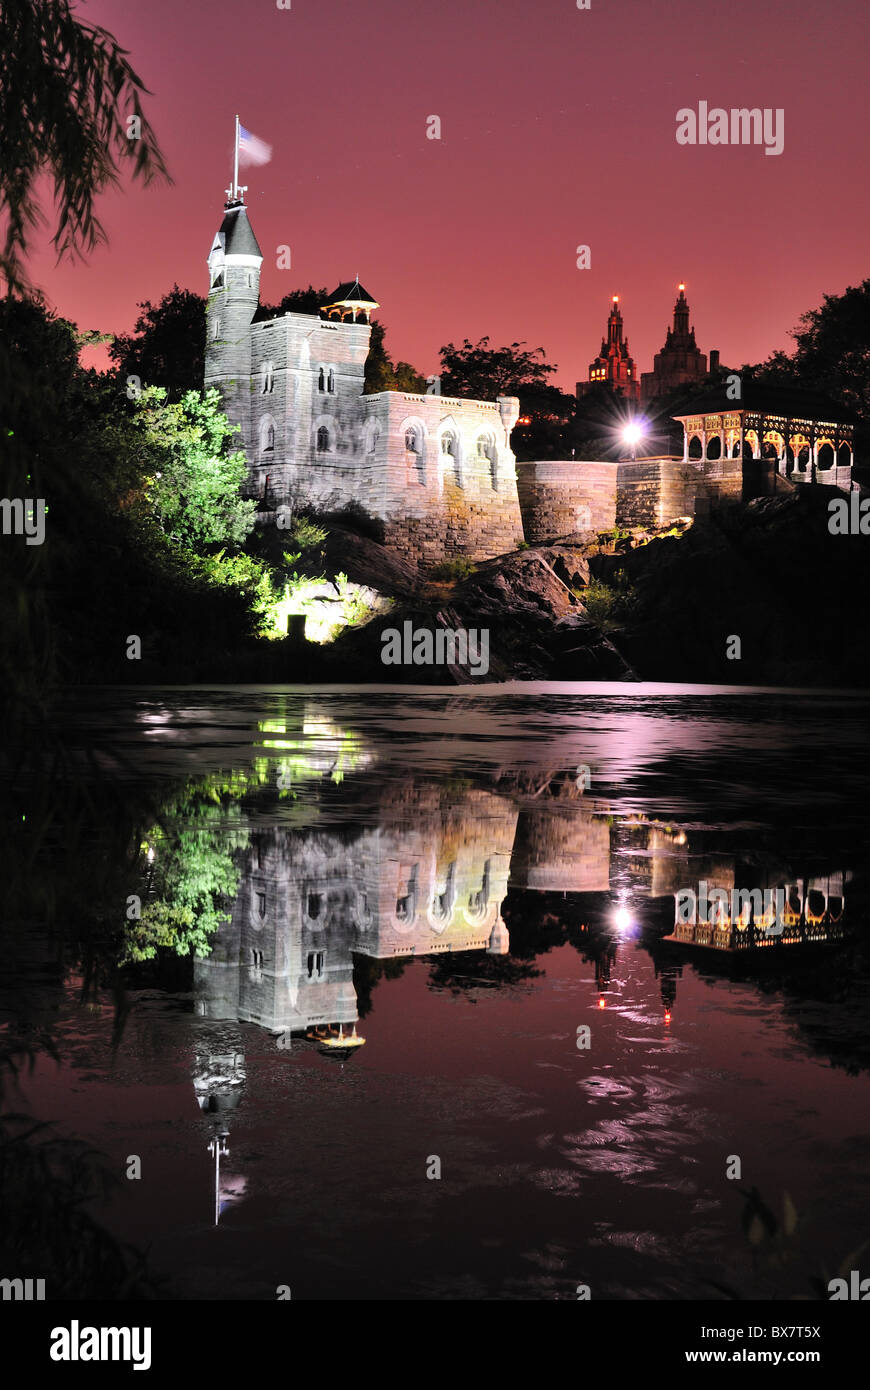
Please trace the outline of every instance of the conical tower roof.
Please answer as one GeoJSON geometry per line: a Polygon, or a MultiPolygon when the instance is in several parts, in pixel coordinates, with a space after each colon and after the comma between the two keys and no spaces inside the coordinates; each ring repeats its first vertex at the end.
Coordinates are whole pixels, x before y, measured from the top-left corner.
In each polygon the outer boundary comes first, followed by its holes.
{"type": "Polygon", "coordinates": [[[242,202],[226,205],[223,221],[216,239],[222,248],[225,256],[238,255],[258,257],[262,260],[262,253],[250,223],[246,207],[242,202]]]}

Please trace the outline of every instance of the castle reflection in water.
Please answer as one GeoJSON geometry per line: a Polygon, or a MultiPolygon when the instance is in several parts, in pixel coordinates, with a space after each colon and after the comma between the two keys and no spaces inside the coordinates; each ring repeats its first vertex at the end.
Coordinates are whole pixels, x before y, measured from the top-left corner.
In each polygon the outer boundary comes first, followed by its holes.
{"type": "MultiPolygon", "coordinates": [[[[640,816],[615,818],[606,800],[590,794],[574,770],[502,773],[481,788],[469,779],[393,778],[376,790],[375,759],[357,746],[342,773],[343,809],[322,821],[315,783],[330,787],[346,743],[338,729],[318,741],[322,753],[292,758],[292,774],[308,783],[309,824],[259,824],[250,836],[230,920],[216,933],[209,956],[194,963],[195,1010],[199,1019],[194,1086],[201,1109],[225,1115],[239,1103],[246,1079],[240,1022],[260,1025],[288,1050],[305,1037],[342,1059],[361,1044],[354,958],[381,960],[476,952],[504,958],[512,949],[504,910],[509,894],[559,900],[580,912],[599,989],[606,990],[621,926],[630,925],[636,904],[660,905],[657,943],[669,929],[671,943],[707,947],[707,955],[770,945],[773,939],[750,923],[702,922],[675,934],[669,902],[677,892],[702,880],[728,890],[747,881],[746,865],[730,853],[711,852],[689,831],[640,816]],[[354,807],[353,770],[363,772],[360,807],[354,807]]],[[[824,942],[843,935],[845,873],[796,876],[782,859],[756,864],[749,887],[785,886],[788,911],[779,949],[824,942]]],[[[664,1020],[670,1021],[679,967],[671,961],[660,965],[664,1020]]],[[[288,760],[273,752],[271,769],[281,787],[288,760]]],[[[271,737],[262,746],[278,750],[291,746],[271,737]]]]}

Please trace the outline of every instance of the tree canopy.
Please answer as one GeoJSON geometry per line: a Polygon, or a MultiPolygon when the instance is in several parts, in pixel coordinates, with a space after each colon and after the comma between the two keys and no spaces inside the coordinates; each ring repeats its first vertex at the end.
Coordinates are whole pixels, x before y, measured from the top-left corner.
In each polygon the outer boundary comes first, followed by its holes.
{"type": "Polygon", "coordinates": [[[855,287],[848,287],[842,295],[824,295],[821,307],[804,313],[791,335],[796,345],[792,354],[777,352],[753,370],[759,379],[794,385],[811,391],[828,395],[866,420],[870,419],[870,278],[855,287]]]}
{"type": "Polygon", "coordinates": [[[327,302],[329,292],[324,288],[316,289],[312,284],[305,289],[298,289],[291,291],[283,297],[278,305],[261,305],[260,312],[261,317],[277,316],[288,312],[304,314],[318,315],[321,306],[327,302]]]}
{"type": "Polygon", "coordinates": [[[574,396],[553,385],[550,379],[558,368],[547,363],[544,348],[529,349],[523,341],[497,348],[490,347],[490,337],[484,336],[476,344],[465,338],[460,347],[451,342],[441,347],[441,395],[494,401],[499,395],[516,396],[520,401],[520,424],[511,442],[519,458],[535,458],[561,456],[570,445],[566,442],[575,407],[574,396]]]}
{"type": "Polygon", "coordinates": [[[195,292],[181,288],[176,284],[155,305],[146,300],[138,305],[140,311],[132,334],[116,336],[108,352],[123,376],[137,375],[142,385],[164,387],[170,401],[178,401],[186,391],[200,389],[203,385],[205,337],[205,297],[195,292]]]}
{"type": "Polygon", "coordinates": [[[385,327],[379,320],[373,320],[371,326],[370,348],[365,367],[364,394],[375,394],[382,391],[397,391],[419,394],[426,392],[426,379],[411,365],[403,361],[394,363],[385,346],[385,327]]]}
{"type": "Polygon", "coordinates": [[[118,184],[121,166],[128,162],[134,175],[149,180],[169,177],[158,145],[139,100],[147,90],[116,40],[105,28],[85,24],[72,14],[68,0],[3,0],[0,30],[0,129],[3,133],[3,157],[0,163],[0,210],[8,220],[0,257],[0,273],[8,292],[23,293],[29,285],[24,262],[32,229],[45,219],[39,205],[39,178],[46,173],[53,179],[58,218],[53,240],[59,256],[79,254],[107,238],[95,210],[96,197],[108,186],[118,184]]]}
{"type": "Polygon", "coordinates": [[[522,395],[523,391],[546,386],[557,368],[546,363],[544,348],[529,349],[521,341],[499,348],[490,348],[490,337],[484,336],[474,345],[467,337],[459,347],[450,341],[440,349],[442,394],[475,399],[493,400],[500,395],[522,395]]]}
{"type": "Polygon", "coordinates": [[[228,442],[240,427],[230,425],[222,411],[220,394],[215,387],[202,394],[195,391],[186,392],[179,403],[169,403],[164,388],[147,386],[138,400],[135,417],[147,440],[150,471],[144,492],[150,509],[167,535],[194,551],[225,545],[240,546],[255,525],[256,501],[241,498],[240,489],[248,477],[244,450],[229,451],[228,442]]]}
{"type": "Polygon", "coordinates": [[[235,852],[245,846],[249,837],[243,825],[240,806],[232,796],[220,794],[205,781],[192,784],[169,805],[162,807],[160,825],[149,830],[140,850],[140,871],[150,885],[140,919],[125,923],[123,962],[152,959],[160,948],[168,948],[183,957],[194,953],[208,957],[214,932],[232,916],[229,907],[237,892],[240,874],[235,852]]]}

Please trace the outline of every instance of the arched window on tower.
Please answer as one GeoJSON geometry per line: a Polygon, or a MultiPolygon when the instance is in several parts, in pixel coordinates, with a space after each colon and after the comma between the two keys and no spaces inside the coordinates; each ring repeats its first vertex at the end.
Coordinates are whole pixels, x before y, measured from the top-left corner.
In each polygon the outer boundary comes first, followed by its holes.
{"type": "Polygon", "coordinates": [[[335,393],[335,371],[331,366],[328,370],[327,381],[327,393],[335,393]]]}
{"type": "Polygon", "coordinates": [[[432,905],[432,917],[435,923],[446,924],[452,913],[456,899],[456,862],[452,861],[448,867],[444,884],[444,891],[439,893],[436,887],[432,905]]]}
{"type": "Polygon", "coordinates": [[[491,861],[486,859],[480,889],[470,894],[468,902],[468,915],[480,919],[484,917],[489,906],[490,890],[490,869],[491,861]]]}
{"type": "Polygon", "coordinates": [[[320,426],[317,431],[316,438],[316,446],[317,452],[328,452],[329,448],[329,432],[326,426],[320,426]]]}
{"type": "Polygon", "coordinates": [[[262,452],[273,452],[275,445],[275,426],[271,419],[268,418],[262,421],[260,429],[260,442],[262,452]]]}
{"type": "Polygon", "coordinates": [[[440,449],[445,469],[448,465],[448,460],[451,460],[456,484],[461,487],[463,484],[459,454],[459,443],[457,435],[451,430],[445,430],[440,439],[440,449]]]}
{"type": "Polygon", "coordinates": [[[398,887],[395,913],[398,920],[403,923],[412,923],[416,913],[418,890],[418,865],[410,867],[402,866],[399,871],[398,887]]]}
{"type": "Polygon", "coordinates": [[[421,486],[426,486],[424,447],[424,441],[422,427],[418,424],[413,424],[406,427],[404,433],[404,439],[407,463],[414,465],[416,472],[416,480],[421,486]]]}
{"type": "Polygon", "coordinates": [[[262,394],[268,394],[273,391],[274,383],[274,364],[270,361],[265,361],[262,367],[263,376],[262,385],[262,394]]]}
{"type": "Polygon", "coordinates": [[[498,490],[497,455],[494,441],[490,435],[485,434],[478,437],[476,444],[477,457],[487,468],[493,490],[498,490]]]}
{"type": "Polygon", "coordinates": [[[325,388],[325,372],[322,366],[318,370],[318,392],[324,392],[325,388]]]}
{"type": "Polygon", "coordinates": [[[212,320],[212,330],[211,335],[212,341],[216,341],[220,337],[221,325],[221,319],[216,315],[212,320]]]}

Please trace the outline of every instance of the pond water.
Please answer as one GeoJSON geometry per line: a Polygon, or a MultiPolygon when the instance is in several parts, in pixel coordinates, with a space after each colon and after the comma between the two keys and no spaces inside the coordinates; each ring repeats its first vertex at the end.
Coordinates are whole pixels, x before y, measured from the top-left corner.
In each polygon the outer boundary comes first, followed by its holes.
{"type": "Polygon", "coordinates": [[[0,1022],[8,1049],[25,1048],[32,1064],[5,1078],[4,1106],[51,1123],[60,1139],[85,1141],[119,1182],[85,1208],[113,1237],[141,1249],[164,1297],[176,1299],[326,1299],[573,1300],[583,1284],[595,1299],[810,1298],[869,1233],[870,961],[867,947],[868,699],[858,695],[664,686],[516,685],[469,692],[401,688],[208,687],[77,691],[65,700],[56,741],[25,758],[3,787],[8,846],[0,1022]],[[674,893],[701,885],[785,890],[792,919],[781,938],[734,928],[728,949],[674,942],[674,893]]]}

